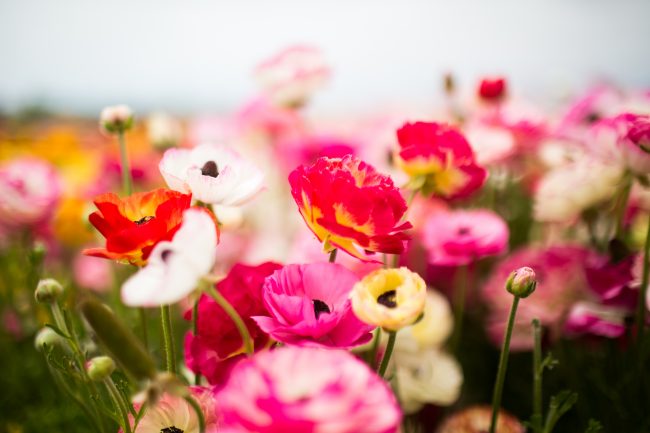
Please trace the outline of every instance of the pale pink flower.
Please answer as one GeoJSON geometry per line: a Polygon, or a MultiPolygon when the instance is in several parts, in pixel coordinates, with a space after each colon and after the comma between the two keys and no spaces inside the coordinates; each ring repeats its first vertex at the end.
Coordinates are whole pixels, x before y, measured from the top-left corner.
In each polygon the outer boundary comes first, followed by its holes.
{"type": "Polygon", "coordinates": [[[628,168],[635,173],[641,175],[646,175],[650,173],[650,116],[639,116],[629,114],[620,116],[628,121],[626,133],[621,137],[620,144],[624,160],[628,168]]]}
{"type": "Polygon", "coordinates": [[[611,338],[616,338],[622,336],[625,332],[625,321],[626,311],[622,309],[605,306],[589,302],[578,302],[571,309],[566,320],[565,327],[565,331],[570,335],[575,335],[588,334],[611,338]]]}
{"type": "Polygon", "coordinates": [[[331,72],[320,50],[309,46],[294,46],[286,49],[258,65],[255,71],[256,78],[263,90],[274,103],[281,106],[296,107],[303,105],[313,94],[317,90],[324,86],[330,76],[331,72]]]}
{"type": "Polygon", "coordinates": [[[217,395],[219,408],[224,430],[233,433],[255,432],[261,433],[398,433],[401,416],[399,407],[388,385],[362,362],[349,353],[341,350],[326,350],[311,348],[286,347],[277,350],[261,352],[234,367],[225,385],[217,395]]]}
{"type": "Polygon", "coordinates": [[[111,262],[101,258],[89,256],[82,254],[78,254],[74,259],[72,266],[73,268],[74,279],[77,285],[83,288],[91,290],[100,293],[107,292],[112,287],[113,281],[113,271],[111,268],[111,262]]]}
{"type": "Polygon", "coordinates": [[[122,105],[109,106],[104,108],[101,113],[99,122],[101,131],[108,134],[113,134],[126,131],[133,126],[134,118],[134,114],[131,108],[127,105],[121,104],[122,105]]]}
{"type": "Polygon", "coordinates": [[[185,193],[192,193],[194,198],[206,203],[230,206],[240,205],[250,200],[264,188],[264,176],[261,170],[251,162],[241,157],[237,152],[224,146],[201,145],[191,150],[174,148],[166,151],[159,165],[159,169],[169,188],[173,190],[185,193]]]}
{"type": "Polygon", "coordinates": [[[509,231],[505,222],[500,216],[489,210],[460,210],[462,211],[444,212],[437,213],[429,217],[425,224],[423,236],[423,243],[427,251],[429,263],[436,265],[443,265],[452,266],[465,265],[484,257],[498,255],[506,251],[508,243],[509,231]]]}
{"type": "Polygon", "coordinates": [[[53,166],[45,161],[33,158],[24,158],[6,162],[0,165],[0,224],[9,227],[20,227],[36,225],[45,221],[51,216],[62,193],[63,183],[53,166]]]}
{"type": "Polygon", "coordinates": [[[481,165],[488,165],[502,162],[515,153],[515,140],[513,135],[508,129],[486,125],[475,122],[469,124],[463,128],[465,135],[475,154],[476,161],[481,165]]]}

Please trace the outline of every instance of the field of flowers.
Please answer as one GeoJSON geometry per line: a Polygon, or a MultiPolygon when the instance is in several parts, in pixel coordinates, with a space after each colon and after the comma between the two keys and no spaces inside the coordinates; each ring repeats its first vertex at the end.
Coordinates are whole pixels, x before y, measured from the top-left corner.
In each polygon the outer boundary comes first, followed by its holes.
{"type": "Polygon", "coordinates": [[[486,77],[478,83],[459,84],[451,74],[440,79],[446,98],[435,111],[382,109],[366,114],[313,117],[307,107],[325,89],[332,72],[320,50],[309,46],[293,46],[260,63],[255,72],[260,94],[231,113],[180,118],[164,113],[135,113],[126,105],[107,106],[95,119],[73,118],[36,110],[0,118],[0,410],[0,432],[244,433],[451,433],[650,432],[649,250],[650,246],[650,92],[602,84],[548,109],[517,97],[505,77],[486,77]]]}

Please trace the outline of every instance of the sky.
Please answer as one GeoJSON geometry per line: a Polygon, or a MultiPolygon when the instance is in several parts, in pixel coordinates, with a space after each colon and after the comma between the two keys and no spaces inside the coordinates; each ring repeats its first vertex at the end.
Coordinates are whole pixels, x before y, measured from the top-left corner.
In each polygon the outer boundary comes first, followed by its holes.
{"type": "Polygon", "coordinates": [[[127,103],[138,111],[163,110],[184,114],[232,110],[257,93],[251,71],[258,62],[291,44],[304,43],[321,47],[334,70],[333,80],[315,101],[316,108],[325,111],[363,110],[390,103],[426,103],[441,97],[441,75],[450,70],[469,89],[481,75],[505,74],[516,91],[536,99],[558,98],[603,78],[633,88],[650,88],[650,58],[646,44],[650,41],[650,1],[644,0],[324,0],[55,0],[0,0],[0,109],[10,111],[35,103],[73,114],[96,114],[104,105],[127,103]]]}

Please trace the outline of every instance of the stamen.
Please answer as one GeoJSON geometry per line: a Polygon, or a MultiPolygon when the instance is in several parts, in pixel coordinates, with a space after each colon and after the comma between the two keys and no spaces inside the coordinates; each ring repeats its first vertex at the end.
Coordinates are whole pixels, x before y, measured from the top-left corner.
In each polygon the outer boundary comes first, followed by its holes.
{"type": "Polygon", "coordinates": [[[397,307],[396,295],[396,291],[395,290],[391,290],[382,294],[377,298],[377,302],[382,305],[383,305],[388,308],[393,308],[397,307]]]}
{"type": "Polygon", "coordinates": [[[144,224],[155,218],[154,216],[146,216],[136,221],[135,222],[134,220],[135,224],[140,225],[144,224]]]}
{"type": "Polygon", "coordinates": [[[202,175],[216,178],[217,176],[218,178],[219,172],[218,167],[215,161],[210,160],[205,163],[201,169],[201,171],[202,175]]]}
{"type": "Polygon", "coordinates": [[[327,304],[320,300],[316,299],[312,300],[313,304],[314,313],[317,320],[321,314],[324,313],[331,313],[331,311],[327,304]]]}

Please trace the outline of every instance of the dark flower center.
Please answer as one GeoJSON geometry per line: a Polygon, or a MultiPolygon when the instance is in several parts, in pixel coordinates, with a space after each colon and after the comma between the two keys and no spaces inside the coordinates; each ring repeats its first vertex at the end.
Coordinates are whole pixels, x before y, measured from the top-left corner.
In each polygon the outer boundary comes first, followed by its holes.
{"type": "Polygon", "coordinates": [[[321,314],[324,313],[331,313],[330,309],[326,303],[320,300],[316,299],[315,299],[311,302],[313,302],[313,306],[315,317],[317,320],[321,314]]]}
{"type": "Polygon", "coordinates": [[[396,295],[396,291],[395,290],[391,290],[382,294],[377,298],[377,302],[382,305],[383,305],[388,308],[393,308],[397,307],[396,295]]]}
{"type": "Polygon", "coordinates": [[[460,236],[468,235],[470,233],[470,229],[467,227],[460,227],[457,232],[460,236]]]}
{"type": "Polygon", "coordinates": [[[184,431],[174,426],[170,426],[172,427],[167,427],[160,430],[161,433],[184,433],[184,431]]]}
{"type": "Polygon", "coordinates": [[[596,112],[589,112],[585,117],[585,122],[588,124],[592,124],[596,122],[601,119],[601,116],[596,112]]]}
{"type": "Polygon", "coordinates": [[[134,221],[136,225],[141,225],[146,223],[155,218],[154,216],[146,216],[136,221],[134,221]]]}
{"type": "Polygon", "coordinates": [[[162,262],[166,262],[169,257],[172,253],[173,251],[170,249],[164,249],[161,254],[161,259],[164,261],[162,262]]]}
{"type": "Polygon", "coordinates": [[[201,171],[202,175],[211,177],[215,178],[218,177],[219,173],[218,167],[215,161],[210,160],[205,163],[201,169],[201,171]]]}

